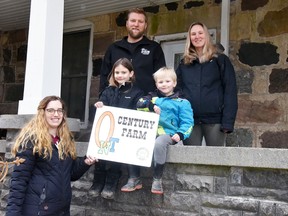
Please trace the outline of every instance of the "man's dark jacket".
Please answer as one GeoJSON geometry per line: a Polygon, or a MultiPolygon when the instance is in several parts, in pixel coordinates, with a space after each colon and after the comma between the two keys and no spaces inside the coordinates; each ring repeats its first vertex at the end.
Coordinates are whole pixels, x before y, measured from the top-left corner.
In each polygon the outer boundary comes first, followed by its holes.
{"type": "Polygon", "coordinates": [[[161,47],[157,42],[150,40],[145,36],[138,42],[134,44],[128,43],[127,40],[127,36],[121,40],[115,42],[109,46],[105,54],[101,68],[100,87],[100,92],[102,92],[107,85],[108,87],[108,82],[107,78],[112,69],[113,65],[117,60],[121,58],[125,58],[129,59],[132,63],[135,72],[136,80],[136,86],[143,90],[145,94],[156,89],[152,74],[162,67],[166,65],[163,51],[161,47]],[[135,49],[131,49],[131,45],[136,46],[135,49]]]}

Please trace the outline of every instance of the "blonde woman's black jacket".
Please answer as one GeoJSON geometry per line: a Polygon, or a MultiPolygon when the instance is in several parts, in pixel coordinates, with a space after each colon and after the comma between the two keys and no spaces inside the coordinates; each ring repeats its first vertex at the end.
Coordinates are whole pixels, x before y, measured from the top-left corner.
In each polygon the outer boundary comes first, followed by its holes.
{"type": "Polygon", "coordinates": [[[190,102],[193,109],[195,125],[200,124],[215,124],[220,123],[222,130],[228,130],[228,132],[232,132],[233,130],[238,107],[237,96],[237,88],[234,68],[233,67],[228,57],[222,53],[216,58],[212,58],[209,62],[201,63],[197,60],[193,61],[191,64],[185,65],[182,60],[176,71],[178,79],[178,83],[177,87],[181,89],[184,95],[190,102]]]}
{"type": "Polygon", "coordinates": [[[162,67],[166,65],[165,62],[164,54],[161,47],[157,42],[150,40],[145,36],[137,43],[133,44],[133,48],[131,48],[131,44],[127,42],[127,36],[121,40],[115,42],[109,46],[105,54],[102,64],[101,68],[100,85],[100,92],[104,90],[104,89],[108,84],[107,78],[112,69],[113,65],[117,60],[121,58],[125,58],[129,59],[132,63],[135,72],[136,78],[136,86],[143,90],[145,94],[156,89],[152,74],[162,67]]]}
{"type": "Polygon", "coordinates": [[[15,165],[11,178],[10,191],[7,204],[6,216],[35,216],[37,215],[70,216],[70,206],[72,194],[71,185],[71,181],[77,180],[88,170],[90,166],[86,165],[83,158],[78,158],[75,160],[69,157],[64,160],[60,160],[58,156],[58,151],[55,145],[53,143],[52,159],[44,159],[37,154],[33,155],[33,145],[29,140],[27,149],[17,154],[18,157],[25,159],[25,162],[17,166],[15,165]]]}
{"type": "Polygon", "coordinates": [[[126,82],[124,86],[123,84],[120,88],[114,86],[110,86],[106,87],[104,91],[100,94],[100,98],[99,100],[103,102],[104,105],[117,107],[122,108],[131,109],[135,109],[136,111],[136,105],[138,101],[144,94],[142,90],[136,86],[128,82],[126,82]]]}

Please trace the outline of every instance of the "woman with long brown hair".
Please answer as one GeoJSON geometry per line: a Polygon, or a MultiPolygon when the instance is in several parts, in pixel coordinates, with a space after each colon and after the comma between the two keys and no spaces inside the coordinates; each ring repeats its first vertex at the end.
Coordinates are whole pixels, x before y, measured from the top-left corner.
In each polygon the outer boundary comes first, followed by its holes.
{"type": "Polygon", "coordinates": [[[67,124],[66,118],[66,108],[63,100],[56,96],[46,96],[39,104],[37,113],[24,127],[19,134],[12,149],[13,156],[24,159],[24,162],[17,166],[15,165],[12,173],[6,215],[11,216],[21,215],[25,216],[38,215],[61,215],[70,216],[70,206],[72,194],[71,187],[71,182],[80,178],[97,159],[90,157],[77,158],[75,142],[67,124]]]}

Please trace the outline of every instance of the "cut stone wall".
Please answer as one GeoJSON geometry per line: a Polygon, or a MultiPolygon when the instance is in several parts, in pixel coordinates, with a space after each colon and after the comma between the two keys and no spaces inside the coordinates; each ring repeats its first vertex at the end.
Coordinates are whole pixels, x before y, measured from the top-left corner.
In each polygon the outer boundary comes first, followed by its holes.
{"type": "MultiPolygon", "coordinates": [[[[72,183],[73,192],[71,210],[71,216],[163,216],[171,215],[184,216],[217,216],[221,215],[238,216],[256,216],[260,215],[273,216],[281,216],[288,215],[288,149],[258,148],[184,146],[178,144],[169,147],[166,164],[163,177],[164,195],[154,195],[150,192],[152,180],[152,170],[148,167],[141,167],[141,177],[144,185],[143,189],[128,193],[124,193],[119,190],[127,182],[127,171],[125,165],[122,165],[122,173],[114,200],[106,200],[100,197],[90,196],[89,191],[92,184],[94,166],[79,180],[72,183]]],[[[31,119],[32,115],[0,115],[0,129],[7,129],[7,133],[4,139],[0,141],[0,155],[5,155],[5,161],[13,160],[10,152],[15,136],[25,123],[31,119]]],[[[0,216],[4,216],[9,192],[9,181],[13,167],[10,167],[6,181],[0,184],[0,216]]],[[[78,157],[86,155],[88,142],[76,142],[78,157]]],[[[74,131],[79,131],[80,122],[74,119],[68,119],[69,127],[74,131]]],[[[250,135],[246,131],[242,131],[243,135],[250,135]]]]}
{"type": "MultiPolygon", "coordinates": [[[[163,179],[164,195],[154,195],[150,192],[152,180],[152,172],[151,168],[141,168],[141,176],[143,183],[143,189],[128,193],[121,192],[120,189],[127,181],[127,173],[125,165],[122,166],[122,174],[117,189],[116,195],[114,200],[106,200],[100,197],[90,196],[89,191],[92,184],[94,166],[79,180],[72,183],[73,193],[71,211],[71,216],[165,216],[169,215],[186,216],[217,216],[221,215],[238,216],[246,215],[253,216],[263,215],[272,216],[281,216],[288,215],[288,185],[287,181],[288,177],[288,158],[284,158],[288,151],[287,149],[244,148],[224,147],[214,147],[170,146],[167,163],[165,167],[163,179]]],[[[8,195],[9,180],[10,176],[8,176],[6,181],[0,185],[0,215],[5,215],[6,202],[8,195]]],[[[77,143],[78,149],[82,155],[86,151],[87,143],[77,143]]]]}
{"type": "Polygon", "coordinates": [[[118,186],[115,200],[110,201],[99,197],[90,197],[88,193],[91,182],[91,173],[87,175],[78,182],[73,183],[73,192],[72,215],[127,215],[168,216],[166,215],[189,216],[212,216],[227,215],[231,216],[252,215],[261,215],[282,216],[288,214],[287,180],[288,176],[288,170],[278,170],[221,166],[182,164],[168,163],[165,169],[163,183],[165,192],[163,196],[155,195],[151,195],[151,170],[143,169],[142,178],[144,184],[144,188],[135,192],[127,193],[120,192],[120,187],[126,183],[127,176],[123,175],[118,186]]]}

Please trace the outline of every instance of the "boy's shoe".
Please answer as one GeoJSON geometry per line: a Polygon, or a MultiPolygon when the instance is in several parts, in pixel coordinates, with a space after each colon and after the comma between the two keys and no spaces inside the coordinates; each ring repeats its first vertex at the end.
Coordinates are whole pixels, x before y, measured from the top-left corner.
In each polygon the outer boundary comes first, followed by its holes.
{"type": "Polygon", "coordinates": [[[159,195],[163,194],[162,179],[157,179],[153,178],[152,186],[151,191],[153,194],[161,194],[159,195]]]}
{"type": "Polygon", "coordinates": [[[129,178],[127,184],[122,187],[121,190],[123,192],[131,192],[136,190],[137,189],[141,189],[142,187],[142,183],[140,179],[141,178],[129,178]]]}

